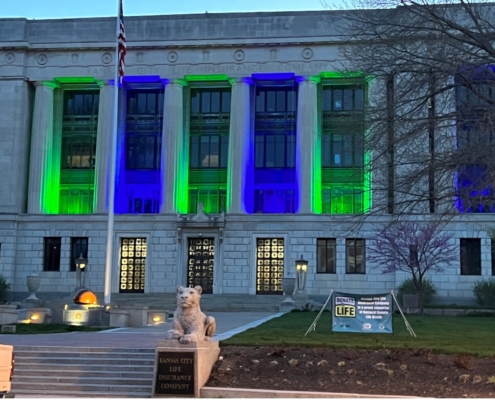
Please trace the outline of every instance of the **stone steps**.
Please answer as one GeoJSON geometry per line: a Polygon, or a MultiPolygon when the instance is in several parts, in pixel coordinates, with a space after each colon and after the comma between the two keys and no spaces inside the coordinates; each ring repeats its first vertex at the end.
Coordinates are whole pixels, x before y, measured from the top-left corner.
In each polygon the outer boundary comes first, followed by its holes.
{"type": "MultiPolygon", "coordinates": [[[[280,295],[241,295],[223,294],[221,295],[202,295],[201,300],[201,310],[210,312],[219,311],[278,311],[279,306],[285,297],[280,295]]],[[[175,294],[146,294],[140,295],[112,294],[112,302],[118,305],[132,304],[148,306],[150,309],[157,308],[175,310],[176,302],[175,294]]]]}
{"type": "MultiPolygon", "coordinates": [[[[59,373],[59,376],[51,376],[49,380],[51,383],[45,383],[46,387],[50,385],[67,384],[71,384],[75,387],[84,387],[86,388],[95,385],[94,376],[89,376],[83,377],[77,376],[67,377],[65,376],[61,377],[59,373]]],[[[98,382],[97,386],[106,385],[104,386],[118,385],[119,387],[126,386],[129,382],[129,378],[109,377],[102,378],[104,377],[99,376],[98,382]]],[[[22,381],[23,385],[34,384],[39,384],[40,381],[47,380],[43,373],[37,375],[23,376],[22,381]]],[[[150,388],[152,384],[152,373],[146,377],[140,379],[132,378],[132,384],[133,386],[150,388]]]]}
{"type": "MultiPolygon", "coordinates": [[[[42,362],[46,364],[57,364],[61,363],[65,365],[68,364],[77,364],[75,365],[89,364],[90,365],[96,362],[102,363],[108,365],[115,365],[113,364],[122,365],[154,365],[154,359],[145,360],[141,359],[137,360],[131,359],[114,358],[106,357],[88,357],[76,356],[72,357],[72,355],[67,357],[59,356],[54,358],[44,357],[25,357],[21,360],[30,364],[38,362],[42,362]]],[[[16,364],[18,359],[16,354],[16,364]]]]}
{"type": "Polygon", "coordinates": [[[40,395],[71,397],[150,397],[152,390],[154,360],[155,354],[153,349],[128,349],[56,347],[16,346],[14,350],[16,363],[11,393],[26,396],[42,396],[40,395]]]}
{"type": "MultiPolygon", "coordinates": [[[[126,359],[122,361],[129,360],[130,357],[132,360],[141,359],[149,359],[151,353],[141,353],[133,352],[129,353],[124,351],[122,352],[90,352],[90,359],[96,359],[94,358],[102,359],[106,359],[110,357],[113,359],[126,359]]],[[[54,359],[66,357],[66,353],[61,353],[50,351],[27,351],[17,352],[16,350],[16,358],[22,357],[24,359],[30,358],[28,359],[45,358],[48,354],[54,359]]],[[[87,353],[83,353],[75,354],[71,354],[71,358],[75,360],[80,359],[87,358],[87,353]]]]}
{"type": "MultiPolygon", "coordinates": [[[[285,298],[285,296],[279,295],[257,295],[235,294],[222,294],[216,295],[208,294],[201,297],[201,309],[204,311],[213,312],[217,311],[222,312],[251,311],[256,312],[277,312],[281,303],[285,298]]],[[[145,306],[151,309],[174,311],[176,307],[176,297],[175,293],[147,293],[145,294],[112,294],[111,302],[119,307],[132,305],[141,306],[145,306]]],[[[48,301],[42,306],[57,310],[62,310],[65,304],[73,304],[72,296],[60,299],[48,301]]],[[[103,294],[97,292],[97,296],[99,300],[103,299],[103,294]]]]}
{"type": "Polygon", "coordinates": [[[34,388],[24,390],[21,392],[17,392],[24,397],[38,397],[61,398],[96,398],[100,397],[111,398],[142,398],[151,397],[151,395],[144,395],[140,393],[124,392],[110,392],[106,393],[98,392],[85,391],[76,393],[70,389],[66,390],[60,390],[55,393],[49,390],[47,391],[43,389],[34,388]]]}
{"type": "MultiPolygon", "coordinates": [[[[107,379],[128,378],[141,378],[148,379],[153,372],[153,368],[149,368],[148,370],[141,372],[136,372],[136,368],[134,367],[128,371],[130,372],[113,372],[99,369],[98,372],[99,376],[107,379]]],[[[55,370],[39,369],[37,364],[36,367],[19,370],[15,369],[15,374],[18,376],[23,376],[22,380],[29,379],[34,376],[45,376],[43,377],[53,376],[60,377],[60,370],[55,370]]],[[[94,367],[89,373],[85,368],[69,369],[64,368],[63,375],[68,378],[71,377],[76,377],[80,378],[93,377],[94,375],[93,371],[97,371],[94,367]]]]}

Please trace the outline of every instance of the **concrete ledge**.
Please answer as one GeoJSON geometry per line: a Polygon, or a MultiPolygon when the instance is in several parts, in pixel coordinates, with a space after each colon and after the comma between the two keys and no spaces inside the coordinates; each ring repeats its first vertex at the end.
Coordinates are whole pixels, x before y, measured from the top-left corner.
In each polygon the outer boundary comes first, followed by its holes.
{"type": "Polygon", "coordinates": [[[29,308],[31,309],[26,309],[26,319],[31,321],[30,322],[30,323],[35,324],[47,324],[51,322],[52,313],[51,309],[47,308],[29,308]]]}
{"type": "Polygon", "coordinates": [[[254,389],[230,388],[204,387],[200,391],[200,397],[203,398],[421,398],[414,396],[395,396],[373,395],[350,393],[324,392],[294,391],[276,390],[254,389]]]}
{"type": "Polygon", "coordinates": [[[14,324],[18,322],[19,316],[19,309],[17,309],[17,306],[11,305],[0,305],[0,325],[14,324]]]}
{"type": "MultiPolygon", "coordinates": [[[[495,314],[495,309],[466,309],[444,308],[424,308],[424,315],[435,315],[456,316],[460,316],[478,313],[491,313],[495,314]]],[[[402,311],[406,314],[419,314],[419,308],[403,308],[402,311]]]]}
{"type": "Polygon", "coordinates": [[[164,323],[168,321],[169,317],[169,315],[174,313],[167,310],[155,309],[149,309],[147,313],[147,325],[155,325],[164,323]]]}
{"type": "Polygon", "coordinates": [[[139,305],[126,305],[121,307],[121,310],[128,312],[128,327],[142,327],[148,325],[148,307],[139,305]]]}
{"type": "Polygon", "coordinates": [[[120,309],[113,309],[115,310],[110,310],[109,314],[110,314],[109,326],[112,327],[118,328],[127,327],[129,326],[129,311],[120,309]]]}

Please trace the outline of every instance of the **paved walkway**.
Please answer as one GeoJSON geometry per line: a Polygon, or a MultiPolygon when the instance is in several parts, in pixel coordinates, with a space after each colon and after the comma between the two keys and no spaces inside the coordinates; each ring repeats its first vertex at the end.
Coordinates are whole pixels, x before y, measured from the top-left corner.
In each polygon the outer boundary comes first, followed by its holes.
{"type": "MultiPolygon", "coordinates": [[[[162,324],[137,328],[117,328],[96,332],[78,332],[54,334],[38,334],[26,335],[14,334],[10,335],[6,334],[1,335],[1,343],[17,346],[42,346],[73,347],[102,347],[125,348],[156,348],[158,342],[164,339],[164,334],[171,326],[171,321],[162,324]]],[[[207,314],[216,317],[216,333],[212,339],[217,340],[224,340],[236,334],[260,324],[268,320],[282,315],[282,313],[252,312],[212,312],[207,314]]]]}

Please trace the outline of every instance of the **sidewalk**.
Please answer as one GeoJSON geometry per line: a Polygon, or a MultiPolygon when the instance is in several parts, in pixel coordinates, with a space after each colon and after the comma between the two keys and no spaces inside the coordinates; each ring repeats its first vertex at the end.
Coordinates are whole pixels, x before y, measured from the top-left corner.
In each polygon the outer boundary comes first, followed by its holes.
{"type": "MultiPolygon", "coordinates": [[[[135,328],[115,328],[104,331],[94,332],[78,332],[54,334],[35,334],[31,335],[5,334],[1,335],[1,343],[18,346],[95,347],[132,348],[156,348],[159,342],[164,339],[165,332],[171,328],[171,321],[158,325],[135,328]]],[[[216,318],[216,333],[212,340],[224,340],[236,334],[283,314],[282,313],[250,312],[212,312],[207,314],[216,318]]]]}

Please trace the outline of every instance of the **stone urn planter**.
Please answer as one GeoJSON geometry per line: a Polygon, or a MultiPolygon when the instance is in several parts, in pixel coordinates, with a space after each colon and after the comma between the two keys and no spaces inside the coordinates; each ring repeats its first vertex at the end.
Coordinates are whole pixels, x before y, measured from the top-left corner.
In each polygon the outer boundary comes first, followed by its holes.
{"type": "Polygon", "coordinates": [[[39,288],[40,287],[41,279],[39,275],[29,275],[27,276],[26,277],[26,282],[30,295],[24,300],[27,301],[40,301],[36,296],[36,292],[39,288]]]}
{"type": "Polygon", "coordinates": [[[282,288],[284,293],[287,297],[284,301],[285,303],[289,302],[293,302],[292,296],[295,290],[296,282],[296,278],[288,277],[284,277],[286,278],[282,278],[282,288]]]}

